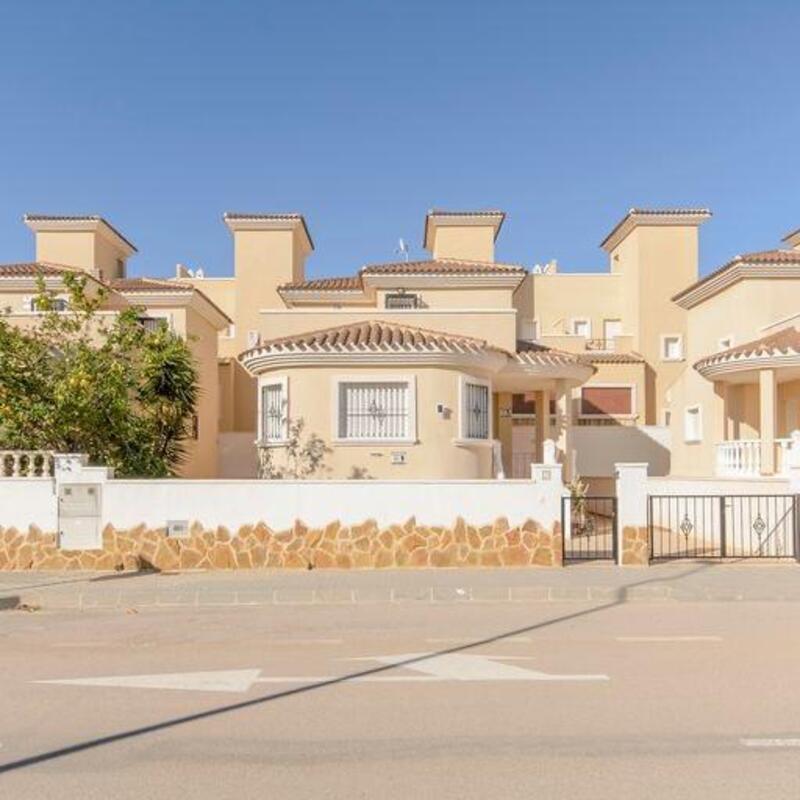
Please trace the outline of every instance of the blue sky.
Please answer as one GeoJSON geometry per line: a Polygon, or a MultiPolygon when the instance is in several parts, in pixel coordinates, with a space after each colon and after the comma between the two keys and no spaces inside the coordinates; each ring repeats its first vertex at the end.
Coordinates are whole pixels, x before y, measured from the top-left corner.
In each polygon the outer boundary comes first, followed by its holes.
{"type": "Polygon", "coordinates": [[[701,231],[701,271],[707,271],[739,252],[774,247],[784,233],[800,225],[800,106],[797,102],[800,5],[796,2],[470,2],[238,2],[76,2],[3,3],[0,23],[0,261],[32,258],[32,236],[19,220],[23,213],[101,213],[133,240],[141,252],[130,264],[131,274],[171,275],[177,260],[223,275],[231,270],[232,244],[220,218],[223,211],[296,210],[305,214],[318,249],[308,264],[308,274],[348,274],[367,262],[390,260],[398,237],[404,236],[420,257],[423,216],[427,208],[503,208],[509,215],[498,243],[498,259],[529,264],[558,257],[562,269],[591,270],[606,265],[597,243],[630,206],[707,205],[716,215],[701,231]]]}

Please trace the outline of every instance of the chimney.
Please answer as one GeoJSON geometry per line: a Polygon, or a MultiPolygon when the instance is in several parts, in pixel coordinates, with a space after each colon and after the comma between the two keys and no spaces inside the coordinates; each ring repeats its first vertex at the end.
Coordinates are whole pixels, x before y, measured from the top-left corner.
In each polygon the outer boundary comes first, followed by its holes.
{"type": "Polygon", "coordinates": [[[46,262],[79,268],[104,281],[125,277],[128,258],[137,252],[137,248],[101,216],[66,216],[26,214],[23,219],[25,223],[35,234],[35,258],[37,262],[46,262]]]}
{"type": "Polygon", "coordinates": [[[277,289],[287,283],[303,281],[305,277],[305,261],[314,248],[304,217],[296,213],[228,213],[222,218],[234,237],[234,270],[236,286],[236,325],[243,338],[248,331],[256,331],[267,337],[271,332],[264,327],[268,324],[260,313],[262,309],[275,309],[285,307],[277,289]]]}
{"type": "Polygon", "coordinates": [[[472,261],[491,262],[495,260],[495,241],[505,218],[505,213],[497,210],[483,211],[452,211],[430,210],[426,216],[424,232],[423,246],[430,251],[434,259],[454,259],[472,261]]]}

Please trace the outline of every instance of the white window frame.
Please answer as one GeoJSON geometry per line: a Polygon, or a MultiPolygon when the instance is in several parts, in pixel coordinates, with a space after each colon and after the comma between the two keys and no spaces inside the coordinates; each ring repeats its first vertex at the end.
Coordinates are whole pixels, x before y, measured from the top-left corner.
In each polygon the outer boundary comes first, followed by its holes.
{"type": "Polygon", "coordinates": [[[570,335],[579,336],[586,339],[592,339],[592,324],[590,318],[582,317],[575,317],[570,320],[570,335]],[[580,323],[585,323],[587,326],[587,331],[586,335],[577,333],[576,325],[580,323]]]}
{"type": "Polygon", "coordinates": [[[458,396],[458,438],[454,441],[461,444],[492,444],[494,438],[492,401],[493,389],[491,381],[462,373],[459,377],[458,396]],[[468,383],[486,387],[488,391],[488,436],[484,438],[467,437],[467,424],[465,404],[466,400],[466,389],[468,383]]]}
{"type": "Polygon", "coordinates": [[[579,419],[585,419],[589,420],[607,417],[615,419],[636,419],[638,415],[638,408],[637,385],[634,383],[586,383],[579,387],[577,399],[578,401],[579,419]],[[583,389],[591,389],[593,388],[627,388],[631,390],[631,412],[627,414],[583,414],[583,389]]]}
{"type": "Polygon", "coordinates": [[[236,328],[235,324],[231,323],[219,334],[220,338],[228,340],[236,338],[236,328]]]}
{"type": "Polygon", "coordinates": [[[695,404],[690,406],[686,406],[684,410],[683,431],[684,442],[688,444],[695,444],[703,442],[703,410],[701,404],[695,404]],[[697,421],[697,432],[696,436],[690,436],[688,426],[689,414],[696,414],[695,418],[697,421]]]}
{"type": "Polygon", "coordinates": [[[660,336],[660,360],[663,362],[680,362],[684,360],[684,342],[682,334],[674,333],[667,333],[660,336]],[[667,341],[673,339],[677,340],[679,351],[679,355],[676,357],[671,357],[667,355],[666,348],[667,341]]]}
{"type": "Polygon", "coordinates": [[[331,399],[332,403],[331,418],[332,429],[331,434],[332,442],[341,445],[356,446],[381,444],[394,445],[403,444],[408,445],[417,444],[417,399],[416,376],[407,374],[385,374],[377,373],[357,376],[343,375],[334,377],[332,383],[331,399]],[[400,438],[345,438],[340,435],[340,401],[342,384],[352,384],[354,383],[380,384],[385,383],[405,383],[408,387],[408,396],[409,410],[407,436],[400,438]]]}
{"type": "Polygon", "coordinates": [[[732,333],[722,337],[718,341],[718,346],[720,351],[723,351],[735,347],[735,337],[732,333]]]}
{"type": "Polygon", "coordinates": [[[613,318],[604,318],[602,322],[602,327],[603,339],[607,341],[611,341],[619,337],[624,336],[623,320],[617,316],[613,318]],[[617,323],[620,331],[612,336],[608,336],[607,329],[608,323],[617,323]]]}
{"type": "Polygon", "coordinates": [[[258,384],[258,400],[257,404],[258,420],[258,441],[261,446],[273,446],[278,447],[287,445],[288,439],[289,411],[289,384],[288,377],[284,375],[267,375],[260,378],[258,384]],[[284,409],[284,417],[282,423],[282,437],[278,439],[267,439],[264,428],[263,407],[263,395],[265,387],[280,385],[282,389],[282,401],[284,409]]]}

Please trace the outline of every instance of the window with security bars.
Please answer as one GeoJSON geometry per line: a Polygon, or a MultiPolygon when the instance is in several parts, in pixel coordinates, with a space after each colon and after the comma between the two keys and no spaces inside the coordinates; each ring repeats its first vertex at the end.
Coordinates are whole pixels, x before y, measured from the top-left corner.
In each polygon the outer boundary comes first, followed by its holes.
{"type": "Polygon", "coordinates": [[[489,439],[489,387],[483,384],[467,382],[464,385],[464,436],[469,439],[489,439]]]}
{"type": "Polygon", "coordinates": [[[283,383],[267,384],[262,387],[262,440],[268,442],[283,441],[286,437],[286,406],[285,387],[283,383]]]}
{"type": "Polygon", "coordinates": [[[405,382],[347,382],[339,384],[339,438],[351,440],[402,440],[411,438],[410,425],[411,421],[409,384],[405,382]]]}
{"type": "Polygon", "coordinates": [[[391,293],[386,295],[385,300],[385,307],[388,309],[414,309],[420,307],[419,296],[415,294],[403,293],[391,293]]]}

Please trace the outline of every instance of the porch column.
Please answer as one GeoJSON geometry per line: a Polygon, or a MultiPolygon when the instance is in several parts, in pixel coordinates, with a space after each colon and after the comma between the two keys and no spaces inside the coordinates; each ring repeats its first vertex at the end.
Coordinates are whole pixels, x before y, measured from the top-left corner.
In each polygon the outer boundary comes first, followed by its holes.
{"type": "Polygon", "coordinates": [[[573,479],[573,458],[571,440],[572,412],[572,400],[570,390],[566,380],[560,379],[556,381],[556,403],[557,429],[558,435],[557,446],[562,458],[564,480],[568,483],[573,479]]]}
{"type": "Polygon", "coordinates": [[[551,438],[549,409],[550,405],[550,394],[549,390],[540,390],[535,392],[536,435],[536,463],[542,463],[544,459],[543,452],[543,446],[545,439],[551,438]]]}
{"type": "Polygon", "coordinates": [[[760,447],[761,475],[773,475],[775,471],[775,449],[777,406],[777,386],[776,373],[774,369],[761,369],[759,373],[760,433],[760,447]]]}
{"type": "Polygon", "coordinates": [[[495,438],[501,442],[503,467],[506,478],[513,478],[512,463],[512,431],[513,421],[511,416],[512,410],[512,394],[507,392],[500,392],[496,393],[497,424],[495,438]]]}

